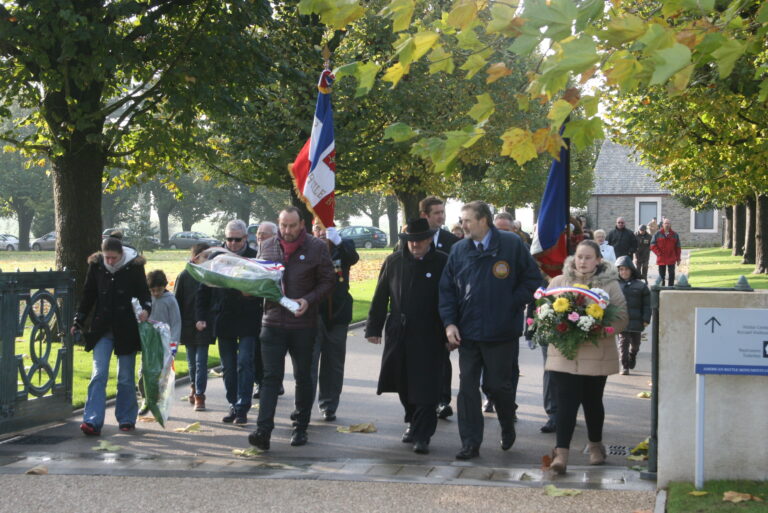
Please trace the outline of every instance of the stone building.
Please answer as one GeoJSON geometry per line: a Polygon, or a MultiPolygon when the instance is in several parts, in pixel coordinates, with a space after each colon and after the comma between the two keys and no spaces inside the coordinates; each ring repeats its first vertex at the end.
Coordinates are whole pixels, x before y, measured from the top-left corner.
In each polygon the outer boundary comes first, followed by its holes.
{"type": "Polygon", "coordinates": [[[622,215],[625,219],[626,226],[634,231],[642,224],[646,224],[655,216],[660,226],[663,218],[670,218],[672,229],[678,233],[684,246],[718,246],[722,240],[723,212],[713,209],[697,211],[684,206],[656,181],[654,171],[639,164],[636,158],[631,156],[631,148],[605,140],[602,145],[595,167],[595,185],[587,207],[587,219],[591,229],[601,228],[608,231],[614,227],[616,218],[622,215]]]}

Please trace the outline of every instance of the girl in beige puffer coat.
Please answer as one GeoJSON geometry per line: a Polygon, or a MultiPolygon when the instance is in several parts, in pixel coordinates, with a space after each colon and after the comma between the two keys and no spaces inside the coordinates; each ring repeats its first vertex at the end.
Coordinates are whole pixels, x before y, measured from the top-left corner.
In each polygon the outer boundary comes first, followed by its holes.
{"type": "MultiPolygon", "coordinates": [[[[597,345],[584,343],[573,360],[566,359],[553,344],[549,344],[545,369],[549,372],[555,385],[558,409],[556,419],[557,441],[550,470],[562,474],[566,471],[569,449],[579,408],[583,406],[589,441],[590,465],[603,464],[606,454],[602,441],[602,432],[604,420],[603,393],[608,375],[619,373],[619,360],[614,334],[599,339],[597,345]]],[[[622,332],[627,325],[628,319],[625,299],[618,282],[618,274],[612,263],[602,260],[599,246],[594,241],[584,240],[577,246],[575,255],[566,259],[562,275],[555,277],[550,283],[549,288],[581,284],[605,290],[610,296],[610,303],[618,308],[618,314],[611,324],[615,333],[622,332]]]]}

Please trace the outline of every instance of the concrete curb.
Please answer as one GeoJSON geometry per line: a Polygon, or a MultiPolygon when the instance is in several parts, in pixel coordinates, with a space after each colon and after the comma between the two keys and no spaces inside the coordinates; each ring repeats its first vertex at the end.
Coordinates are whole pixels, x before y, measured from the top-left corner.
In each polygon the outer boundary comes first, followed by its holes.
{"type": "Polygon", "coordinates": [[[666,513],[667,491],[665,490],[659,490],[656,496],[656,500],[654,509],[654,513],[666,513]]]}

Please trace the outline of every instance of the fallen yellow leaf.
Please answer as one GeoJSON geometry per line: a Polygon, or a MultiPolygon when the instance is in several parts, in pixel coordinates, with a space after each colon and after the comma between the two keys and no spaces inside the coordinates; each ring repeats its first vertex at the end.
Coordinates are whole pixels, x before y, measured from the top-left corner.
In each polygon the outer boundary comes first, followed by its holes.
{"type": "Polygon", "coordinates": [[[354,424],[347,427],[345,426],[341,426],[337,427],[337,432],[348,433],[372,433],[377,432],[377,429],[373,423],[362,423],[358,424],[354,424]]]}
{"type": "Polygon", "coordinates": [[[151,416],[146,416],[142,417],[138,417],[138,421],[147,423],[150,422],[156,422],[155,418],[151,416]]]}
{"type": "Polygon", "coordinates": [[[46,466],[45,466],[39,465],[41,466],[36,466],[26,471],[25,474],[32,475],[44,475],[48,474],[48,470],[46,466]]]}
{"type": "Polygon", "coordinates": [[[199,432],[201,428],[200,422],[195,422],[193,423],[188,425],[184,427],[174,429],[175,433],[176,432],[184,433],[199,432]]]}
{"type": "Polygon", "coordinates": [[[549,496],[553,497],[568,496],[575,496],[583,493],[579,490],[571,489],[559,489],[553,485],[547,485],[544,487],[545,493],[549,496]]]}
{"type": "Polygon", "coordinates": [[[647,459],[647,455],[629,455],[631,456],[627,456],[627,460],[636,461],[644,461],[647,459]]]}
{"type": "Polygon", "coordinates": [[[651,398],[651,392],[645,391],[643,392],[638,393],[636,397],[641,398],[647,399],[651,398]]]}
{"type": "Polygon", "coordinates": [[[732,491],[728,491],[723,493],[723,501],[727,501],[735,503],[743,502],[753,500],[753,496],[748,493],[743,493],[732,491]]]}
{"type": "Polygon", "coordinates": [[[689,495],[696,496],[703,496],[708,495],[709,492],[705,491],[699,491],[695,490],[688,493],[689,495]]]}
{"type": "Polygon", "coordinates": [[[232,452],[234,455],[242,457],[254,457],[262,454],[263,451],[254,447],[246,449],[233,449],[232,452]]]}

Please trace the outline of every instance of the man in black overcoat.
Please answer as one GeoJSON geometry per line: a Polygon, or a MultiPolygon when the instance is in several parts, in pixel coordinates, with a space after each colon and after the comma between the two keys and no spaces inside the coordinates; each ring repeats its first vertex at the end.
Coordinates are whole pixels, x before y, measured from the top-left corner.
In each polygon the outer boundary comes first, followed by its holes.
{"type": "Polygon", "coordinates": [[[405,422],[409,425],[402,437],[403,443],[413,443],[414,452],[426,455],[429,451],[429,442],[436,429],[437,419],[435,412],[441,394],[441,382],[447,342],[438,310],[439,281],[448,256],[432,246],[435,231],[424,218],[409,221],[405,232],[400,234],[401,249],[387,257],[382,267],[368,317],[365,334],[369,342],[380,345],[384,333],[384,349],[377,393],[397,392],[405,410],[405,422]]]}

